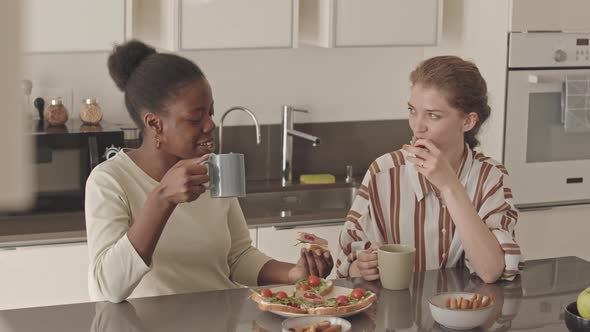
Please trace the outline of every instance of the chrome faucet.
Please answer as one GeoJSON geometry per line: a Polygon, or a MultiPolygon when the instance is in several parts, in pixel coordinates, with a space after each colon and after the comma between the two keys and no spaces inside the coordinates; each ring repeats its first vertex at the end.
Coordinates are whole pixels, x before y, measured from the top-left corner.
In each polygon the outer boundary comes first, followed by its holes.
{"type": "Polygon", "coordinates": [[[314,147],[320,144],[320,138],[309,134],[294,130],[293,111],[297,112],[308,113],[308,110],[296,109],[288,105],[283,105],[282,116],[281,136],[282,140],[281,159],[281,167],[282,185],[286,186],[292,183],[292,166],[293,144],[293,137],[298,137],[311,142],[314,147]]]}
{"type": "Polygon", "coordinates": [[[239,110],[244,112],[248,114],[252,119],[255,125],[256,133],[256,143],[258,146],[261,142],[261,138],[260,127],[256,118],[254,114],[248,109],[240,106],[236,106],[231,108],[224,112],[221,118],[219,128],[219,153],[222,153],[222,138],[223,126],[223,122],[226,116],[231,112],[235,110],[239,110]]]}

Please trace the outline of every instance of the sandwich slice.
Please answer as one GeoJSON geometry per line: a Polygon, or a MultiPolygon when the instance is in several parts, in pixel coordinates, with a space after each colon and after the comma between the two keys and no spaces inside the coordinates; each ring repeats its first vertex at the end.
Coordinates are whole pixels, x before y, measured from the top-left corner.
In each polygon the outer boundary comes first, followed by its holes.
{"type": "Polygon", "coordinates": [[[295,297],[305,297],[305,293],[311,293],[316,294],[320,296],[324,296],[330,293],[334,286],[332,281],[324,279],[314,275],[308,276],[310,277],[299,279],[295,284],[295,297]]]}
{"type": "Polygon", "coordinates": [[[351,295],[342,295],[335,298],[326,298],[323,303],[307,309],[308,314],[319,315],[331,315],[355,312],[364,309],[373,303],[377,298],[376,294],[366,290],[366,292],[359,288],[352,290],[351,295]]]}
{"type": "Polygon", "coordinates": [[[300,314],[306,314],[309,306],[307,301],[292,296],[288,296],[286,293],[281,291],[273,293],[267,288],[264,288],[260,290],[252,290],[251,299],[258,303],[259,310],[266,311],[276,311],[300,314]]]}
{"type": "Polygon", "coordinates": [[[302,245],[309,250],[319,249],[323,252],[324,251],[329,251],[328,246],[328,241],[311,233],[303,232],[298,232],[296,245],[302,245]]]}

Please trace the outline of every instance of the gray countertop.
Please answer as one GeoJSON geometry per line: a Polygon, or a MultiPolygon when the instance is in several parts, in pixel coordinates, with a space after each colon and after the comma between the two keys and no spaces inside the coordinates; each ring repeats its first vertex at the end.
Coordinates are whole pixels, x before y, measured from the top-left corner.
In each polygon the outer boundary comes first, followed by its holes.
{"type": "MultiPolygon", "coordinates": [[[[7,215],[0,215],[0,248],[6,248],[22,246],[75,242],[86,242],[84,211],[73,211],[73,212],[39,214],[7,215]]],[[[349,208],[313,209],[308,209],[289,211],[288,215],[282,215],[277,211],[272,211],[262,204],[258,201],[249,204],[242,201],[242,206],[247,223],[249,227],[291,227],[305,225],[311,225],[337,223],[343,223],[349,208]]],[[[279,181],[249,181],[247,185],[249,194],[269,193],[286,193],[304,190],[319,190],[341,188],[349,188],[354,185],[340,181],[334,184],[326,185],[308,185],[294,184],[287,187],[282,187],[279,181]]]]}
{"type": "MultiPolygon", "coordinates": [[[[367,282],[360,280],[337,280],[336,285],[350,287],[361,287],[375,291],[379,297],[375,305],[357,315],[348,318],[353,327],[352,331],[447,331],[432,320],[427,300],[438,292],[460,290],[495,293],[497,304],[492,316],[484,327],[476,331],[512,331],[517,330],[540,331],[567,331],[563,318],[563,307],[576,299],[579,292],[587,287],[590,274],[590,263],[575,257],[562,257],[527,262],[523,274],[514,281],[486,285],[479,278],[471,276],[463,269],[434,270],[415,274],[411,288],[403,291],[382,290],[379,282],[367,282]]],[[[118,304],[100,302],[0,311],[0,330],[5,332],[28,331],[46,331],[50,332],[87,331],[101,332],[122,331],[279,331],[283,318],[268,312],[263,312],[248,298],[249,292],[246,288],[229,290],[134,299],[118,304]]]]}

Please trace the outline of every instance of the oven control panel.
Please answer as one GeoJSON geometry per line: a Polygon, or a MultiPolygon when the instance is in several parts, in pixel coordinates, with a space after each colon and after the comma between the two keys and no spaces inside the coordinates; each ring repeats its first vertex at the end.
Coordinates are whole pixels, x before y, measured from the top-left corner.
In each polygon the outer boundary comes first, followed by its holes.
{"type": "Polygon", "coordinates": [[[528,33],[511,33],[509,43],[509,68],[543,68],[576,67],[590,67],[590,33],[545,32],[530,32],[528,33]]]}

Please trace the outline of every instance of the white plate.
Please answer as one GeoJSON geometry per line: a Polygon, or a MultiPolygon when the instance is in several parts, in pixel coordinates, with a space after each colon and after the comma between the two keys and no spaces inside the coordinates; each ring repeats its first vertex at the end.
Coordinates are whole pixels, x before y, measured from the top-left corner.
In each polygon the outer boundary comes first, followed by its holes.
{"type": "Polygon", "coordinates": [[[346,332],[350,331],[351,327],[351,323],[344,319],[332,316],[309,316],[303,317],[291,318],[284,320],[282,324],[282,332],[289,332],[290,328],[306,326],[328,320],[332,324],[337,324],[341,326],[341,332],[346,332]]]}
{"type": "MultiPolygon", "coordinates": [[[[289,318],[293,317],[297,317],[314,316],[313,314],[300,314],[287,312],[277,311],[269,311],[280,316],[289,318]]],[[[343,318],[341,317],[348,317],[359,313],[365,310],[370,307],[372,303],[367,306],[358,310],[351,312],[330,314],[330,316],[343,318]]]]}
{"type": "MultiPolygon", "coordinates": [[[[351,288],[336,286],[334,286],[330,293],[326,294],[323,298],[328,298],[337,297],[341,295],[349,296],[353,289],[351,288]]],[[[289,318],[291,317],[295,317],[314,316],[311,314],[302,314],[286,312],[278,311],[269,311],[280,316],[289,318]]],[[[289,295],[293,294],[294,288],[293,284],[286,286],[282,286],[276,287],[269,289],[274,293],[280,291],[284,291],[289,295]]],[[[372,303],[367,306],[358,310],[351,312],[330,314],[330,316],[339,317],[346,317],[354,315],[359,313],[365,310],[370,307],[372,303]]]]}

